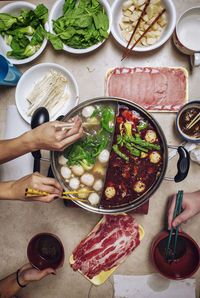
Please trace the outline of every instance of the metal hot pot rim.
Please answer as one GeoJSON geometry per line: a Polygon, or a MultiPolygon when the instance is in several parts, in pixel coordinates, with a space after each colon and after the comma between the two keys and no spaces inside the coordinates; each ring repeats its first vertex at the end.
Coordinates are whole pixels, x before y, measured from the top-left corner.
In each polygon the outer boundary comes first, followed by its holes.
{"type": "MultiPolygon", "coordinates": [[[[161,127],[158,122],[154,119],[152,115],[139,105],[128,100],[122,98],[112,97],[98,97],[85,101],[81,103],[70,111],[64,116],[63,115],[62,121],[67,121],[77,115],[77,113],[85,107],[89,105],[102,104],[111,104],[115,103],[117,105],[118,103],[126,105],[134,109],[147,118],[153,125],[160,139],[163,150],[163,167],[161,172],[155,183],[144,193],[136,200],[128,204],[121,206],[113,208],[105,208],[93,206],[80,201],[72,201],[77,205],[89,211],[100,214],[114,214],[124,212],[128,212],[140,206],[146,202],[153,194],[157,190],[161,183],[164,178],[166,172],[168,161],[168,148],[165,136],[161,127]]],[[[180,156],[178,163],[178,172],[174,179],[172,178],[167,178],[167,180],[175,180],[175,182],[182,181],[187,175],[189,168],[189,155],[187,151],[182,147],[178,147],[178,151],[180,156]]],[[[65,191],[69,191],[68,185],[65,184],[58,170],[58,157],[60,153],[56,151],[51,151],[50,157],[51,159],[51,166],[54,176],[59,182],[62,186],[65,191]]]]}

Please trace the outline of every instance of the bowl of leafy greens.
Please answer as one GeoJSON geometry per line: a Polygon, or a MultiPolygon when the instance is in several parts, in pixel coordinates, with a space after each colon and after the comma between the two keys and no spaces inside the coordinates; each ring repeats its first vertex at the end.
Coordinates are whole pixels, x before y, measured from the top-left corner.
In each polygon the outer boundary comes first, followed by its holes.
{"type": "Polygon", "coordinates": [[[45,47],[47,43],[46,34],[46,30],[48,30],[48,10],[43,4],[35,5],[28,2],[18,1],[14,2],[4,6],[0,11],[0,53],[6,57],[11,63],[16,64],[24,64],[29,62],[33,60],[41,54],[45,47]]]}
{"type": "Polygon", "coordinates": [[[90,52],[101,46],[104,41],[108,38],[110,32],[112,20],[112,16],[110,6],[106,0],[83,0],[79,1],[75,0],[58,0],[53,6],[49,18],[49,29],[48,38],[52,44],[55,50],[64,50],[71,53],[77,54],[81,54],[90,52]]]}

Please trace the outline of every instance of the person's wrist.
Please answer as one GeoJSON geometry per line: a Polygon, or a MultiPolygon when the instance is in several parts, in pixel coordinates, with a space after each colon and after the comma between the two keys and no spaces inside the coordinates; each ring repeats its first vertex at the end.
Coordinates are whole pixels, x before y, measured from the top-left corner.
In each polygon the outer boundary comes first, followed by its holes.
{"type": "Polygon", "coordinates": [[[27,152],[30,152],[34,151],[39,150],[39,145],[37,143],[37,138],[38,140],[37,136],[35,136],[34,130],[31,130],[27,132],[22,135],[23,141],[23,145],[24,143],[25,148],[27,148],[27,152]]]}
{"type": "Polygon", "coordinates": [[[19,287],[23,288],[27,286],[28,285],[28,281],[25,280],[23,276],[23,273],[19,271],[21,270],[19,268],[16,273],[16,280],[19,287]]]}

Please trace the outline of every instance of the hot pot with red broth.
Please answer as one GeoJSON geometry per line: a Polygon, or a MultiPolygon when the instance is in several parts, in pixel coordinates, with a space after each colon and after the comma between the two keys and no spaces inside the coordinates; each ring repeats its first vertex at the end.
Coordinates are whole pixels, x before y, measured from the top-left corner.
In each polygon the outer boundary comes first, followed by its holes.
{"type": "MultiPolygon", "coordinates": [[[[79,206],[93,212],[104,214],[110,214],[129,211],[138,207],[148,200],[157,189],[164,178],[168,161],[168,148],[164,134],[160,126],[154,118],[145,110],[140,106],[127,100],[120,98],[103,97],[89,100],[80,104],[63,117],[62,121],[71,121],[74,117],[79,116],[82,120],[84,132],[82,138],[61,152],[51,151],[51,164],[54,175],[66,191],[70,190],[79,191],[81,192],[70,196],[84,200],[84,201],[73,200],[79,206]]],[[[182,181],[187,175],[189,168],[189,156],[186,150],[182,147],[178,147],[179,156],[178,167],[178,173],[172,180],[176,182],[182,181]]]]}

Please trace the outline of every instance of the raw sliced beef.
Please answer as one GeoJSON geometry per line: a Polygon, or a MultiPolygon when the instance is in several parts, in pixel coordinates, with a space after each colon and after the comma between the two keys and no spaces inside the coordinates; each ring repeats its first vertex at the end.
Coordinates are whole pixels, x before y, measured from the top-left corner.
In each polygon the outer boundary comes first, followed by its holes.
{"type": "Polygon", "coordinates": [[[119,214],[120,215],[105,215],[103,219],[85,239],[83,239],[73,253],[74,264],[70,264],[75,271],[79,270],[86,276],[91,279],[95,276],[99,274],[102,270],[106,271],[122,263],[131,252],[138,246],[140,242],[139,237],[139,229],[137,224],[135,220],[131,216],[119,214]]]}
{"type": "Polygon", "coordinates": [[[108,72],[106,78],[106,96],[121,97],[127,99],[140,105],[147,110],[158,111],[178,111],[187,101],[187,71],[183,68],[169,68],[165,67],[161,68],[143,67],[137,67],[133,68],[115,68],[108,72]]]}

